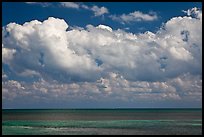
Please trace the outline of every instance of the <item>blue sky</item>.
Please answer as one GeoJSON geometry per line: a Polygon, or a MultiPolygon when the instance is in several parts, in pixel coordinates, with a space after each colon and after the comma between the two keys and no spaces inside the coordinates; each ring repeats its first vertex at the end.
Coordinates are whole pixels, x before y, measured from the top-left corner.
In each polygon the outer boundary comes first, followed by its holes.
{"type": "Polygon", "coordinates": [[[2,24],[5,25],[11,22],[14,22],[22,24],[31,20],[36,19],[42,21],[46,19],[51,16],[53,17],[65,19],[70,25],[84,27],[88,24],[98,25],[103,24],[110,26],[115,29],[119,28],[123,29],[129,27],[131,32],[138,33],[143,32],[148,30],[150,31],[154,31],[158,30],[163,22],[165,22],[173,17],[178,16],[183,16],[184,14],[181,10],[186,10],[195,7],[201,8],[202,4],[199,2],[141,2],[85,2],[85,4],[89,6],[96,5],[100,7],[104,6],[108,8],[110,14],[122,14],[126,13],[127,14],[137,10],[142,12],[147,13],[151,11],[157,12],[159,19],[151,22],[135,22],[123,25],[108,18],[108,15],[104,15],[104,18],[100,17],[93,17],[93,12],[89,11],[79,8],[80,9],[66,8],[60,7],[58,3],[52,3],[52,6],[44,7],[40,5],[29,4],[18,2],[3,2],[2,5],[2,24]],[[165,7],[168,5],[168,8],[165,7]]]}
{"type": "Polygon", "coordinates": [[[202,3],[196,2],[64,2],[35,3],[17,2],[2,2],[2,79],[3,93],[2,91],[3,108],[77,108],[118,107],[185,107],[202,107],[202,8],[202,3]]]}

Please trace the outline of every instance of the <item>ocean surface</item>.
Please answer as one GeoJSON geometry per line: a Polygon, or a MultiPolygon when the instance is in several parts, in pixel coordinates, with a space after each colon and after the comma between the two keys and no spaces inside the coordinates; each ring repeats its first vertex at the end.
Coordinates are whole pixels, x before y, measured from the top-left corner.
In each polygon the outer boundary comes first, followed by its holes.
{"type": "Polygon", "coordinates": [[[202,135],[202,109],[6,109],[2,109],[2,134],[5,135],[202,135]]]}

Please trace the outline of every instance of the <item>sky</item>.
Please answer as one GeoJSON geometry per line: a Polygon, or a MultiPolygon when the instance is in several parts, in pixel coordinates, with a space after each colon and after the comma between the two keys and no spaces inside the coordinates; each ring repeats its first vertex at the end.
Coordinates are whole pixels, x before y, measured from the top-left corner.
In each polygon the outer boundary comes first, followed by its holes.
{"type": "Polygon", "coordinates": [[[202,3],[196,2],[2,2],[2,107],[5,108],[202,108],[202,3]]]}

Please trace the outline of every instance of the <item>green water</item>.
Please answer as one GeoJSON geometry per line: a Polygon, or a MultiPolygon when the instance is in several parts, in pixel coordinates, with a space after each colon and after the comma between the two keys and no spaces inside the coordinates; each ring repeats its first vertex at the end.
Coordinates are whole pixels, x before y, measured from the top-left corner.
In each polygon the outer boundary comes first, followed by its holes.
{"type": "Polygon", "coordinates": [[[169,135],[198,135],[202,134],[202,110],[138,110],[3,110],[2,134],[5,135],[72,135],[107,135],[111,134],[124,135],[160,135],[164,134],[169,135]]]}

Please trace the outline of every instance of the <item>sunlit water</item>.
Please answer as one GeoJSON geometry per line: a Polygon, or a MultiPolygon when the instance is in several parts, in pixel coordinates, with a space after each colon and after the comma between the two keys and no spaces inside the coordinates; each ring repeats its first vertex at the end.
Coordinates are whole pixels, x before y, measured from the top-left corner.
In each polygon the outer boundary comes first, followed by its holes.
{"type": "Polygon", "coordinates": [[[202,109],[93,109],[95,110],[87,109],[79,109],[81,110],[73,109],[70,110],[3,110],[2,134],[5,135],[65,135],[81,135],[101,135],[118,134],[127,135],[131,134],[140,135],[149,135],[170,134],[174,135],[181,134],[193,134],[197,135],[202,134],[202,109]]]}

